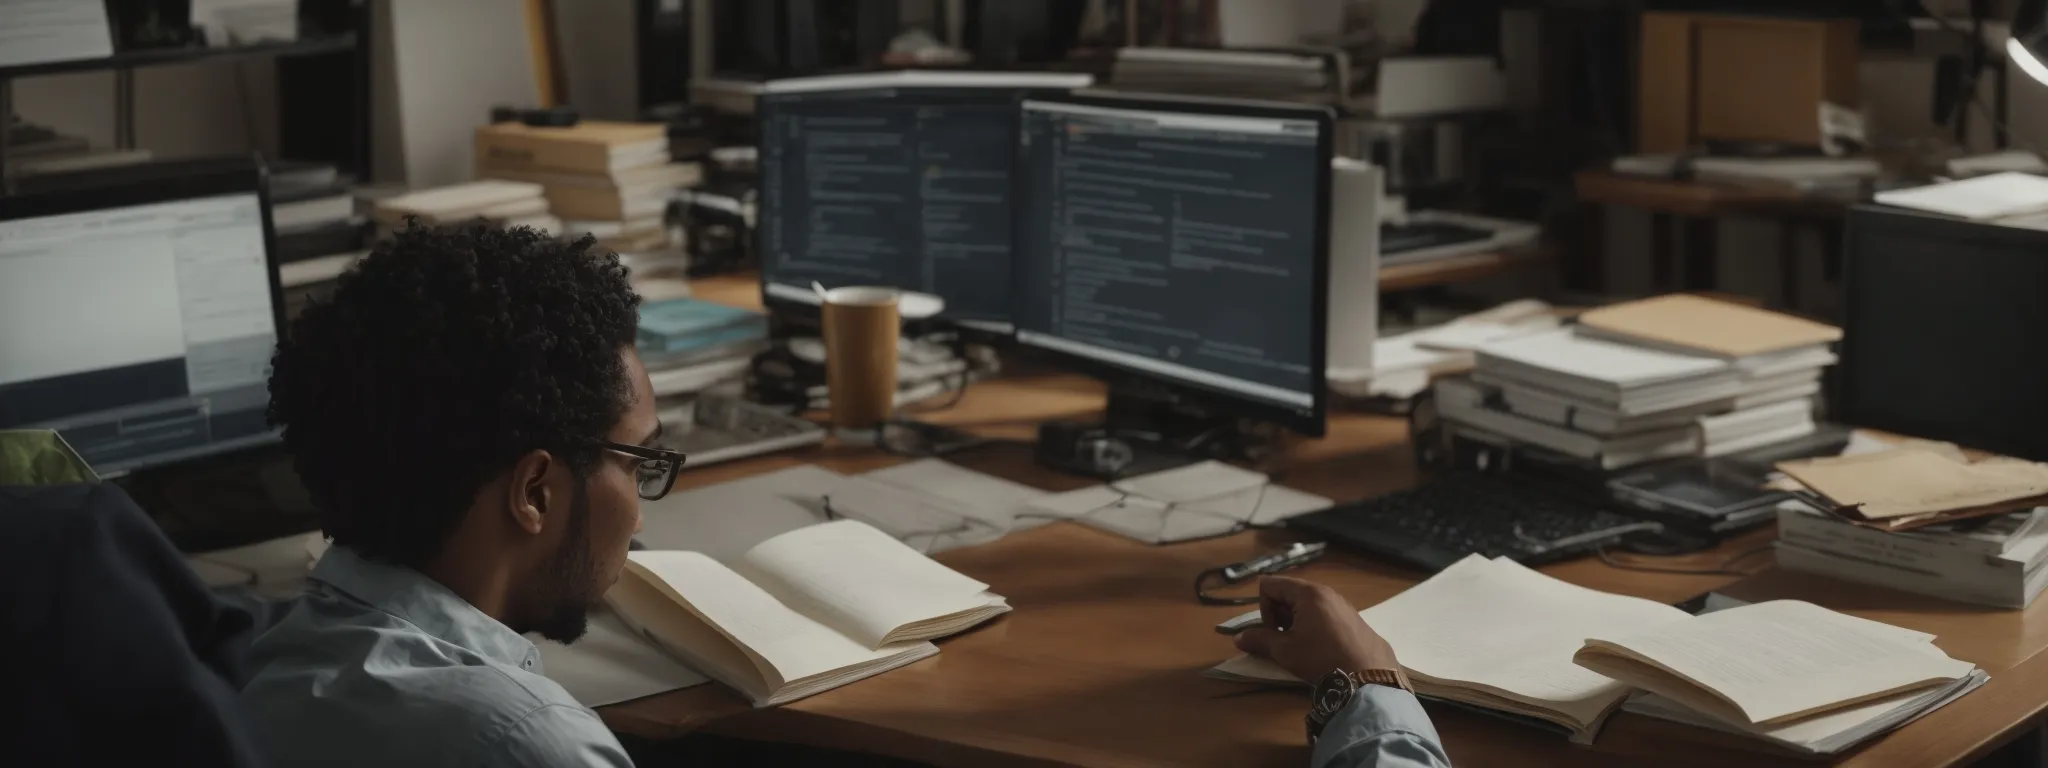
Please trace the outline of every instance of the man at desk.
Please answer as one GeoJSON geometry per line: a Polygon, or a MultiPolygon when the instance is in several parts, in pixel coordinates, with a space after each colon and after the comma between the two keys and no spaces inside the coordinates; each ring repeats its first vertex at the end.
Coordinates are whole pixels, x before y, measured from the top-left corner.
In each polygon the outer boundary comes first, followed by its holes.
{"type": "MultiPolygon", "coordinates": [[[[305,309],[273,361],[271,410],[334,544],[315,569],[310,592],[255,646],[243,701],[278,764],[298,766],[624,766],[631,762],[600,719],[545,677],[527,631],[569,643],[583,633],[587,614],[622,571],[642,499],[658,499],[670,489],[683,457],[651,446],[660,436],[651,385],[633,347],[638,302],[616,257],[587,253],[587,241],[566,245],[529,230],[470,225],[448,229],[409,228],[381,246],[341,279],[333,300],[305,309]]],[[[1285,631],[1254,629],[1238,642],[1310,680],[1328,677],[1313,715],[1316,766],[1446,766],[1432,726],[1401,679],[1391,651],[1333,591],[1305,582],[1274,577],[1263,585],[1264,614],[1285,631]]]]}
{"type": "Polygon", "coordinates": [[[333,300],[309,307],[298,317],[272,362],[270,410],[334,544],[312,573],[310,590],[280,623],[256,642],[242,699],[279,766],[625,766],[631,761],[599,718],[544,676],[529,632],[568,643],[585,633],[587,613],[621,573],[643,499],[667,492],[682,456],[650,447],[660,435],[649,379],[634,351],[638,301],[616,256],[592,254],[529,229],[502,231],[479,223],[446,229],[410,228],[380,246],[340,280],[333,300]]]}

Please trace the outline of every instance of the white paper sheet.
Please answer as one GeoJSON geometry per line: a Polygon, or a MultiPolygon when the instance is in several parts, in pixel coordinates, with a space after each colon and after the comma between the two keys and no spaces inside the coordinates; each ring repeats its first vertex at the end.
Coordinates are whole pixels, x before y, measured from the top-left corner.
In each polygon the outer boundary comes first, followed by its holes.
{"type": "Polygon", "coordinates": [[[111,30],[103,0],[0,0],[0,67],[108,57],[113,53],[111,30]]]}

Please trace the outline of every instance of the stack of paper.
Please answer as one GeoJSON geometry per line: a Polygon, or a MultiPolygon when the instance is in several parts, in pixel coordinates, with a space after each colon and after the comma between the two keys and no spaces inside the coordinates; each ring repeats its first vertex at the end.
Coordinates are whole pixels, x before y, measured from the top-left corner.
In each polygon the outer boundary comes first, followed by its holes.
{"type": "Polygon", "coordinates": [[[2007,513],[2048,504],[2048,465],[2000,456],[1967,463],[1934,451],[1906,448],[1875,453],[1780,463],[1777,468],[1830,506],[1828,510],[1856,523],[1888,531],[1910,530],[1940,523],[2007,513]]]}
{"type": "Polygon", "coordinates": [[[2048,178],[2027,173],[2005,172],[1963,180],[1877,193],[1874,199],[1878,203],[1975,220],[1988,220],[2048,211],[2048,178]]]}
{"type": "Polygon", "coordinates": [[[670,163],[666,130],[661,124],[584,121],[570,127],[535,127],[512,121],[478,128],[475,139],[478,177],[514,180],[542,185],[552,213],[562,220],[558,231],[566,237],[594,236],[604,250],[626,253],[658,250],[669,245],[663,215],[672,191],[698,183],[702,173],[695,163],[670,163]]]}
{"type": "Polygon", "coordinates": [[[415,191],[381,199],[374,204],[373,216],[383,234],[396,230],[409,218],[417,218],[422,224],[439,225],[483,219],[505,226],[527,226],[551,232],[559,227],[559,222],[549,214],[549,207],[539,185],[513,181],[487,180],[415,191]]]}
{"type": "Polygon", "coordinates": [[[1621,304],[1585,313],[1576,328],[1498,342],[1481,348],[1471,382],[1440,382],[1437,395],[1445,417],[1459,427],[1557,452],[1607,470],[1657,459],[1689,455],[1719,456],[1803,437],[1817,428],[1811,414],[1822,370],[1837,359],[1828,346],[1840,337],[1839,329],[1771,312],[1688,295],[1674,295],[1621,304]]]}
{"type": "Polygon", "coordinates": [[[1975,604],[2014,609],[2029,606],[2048,586],[2048,509],[2038,508],[1896,532],[1867,527],[1823,511],[1807,500],[1793,499],[1779,504],[1777,562],[1780,568],[1975,604]]]}

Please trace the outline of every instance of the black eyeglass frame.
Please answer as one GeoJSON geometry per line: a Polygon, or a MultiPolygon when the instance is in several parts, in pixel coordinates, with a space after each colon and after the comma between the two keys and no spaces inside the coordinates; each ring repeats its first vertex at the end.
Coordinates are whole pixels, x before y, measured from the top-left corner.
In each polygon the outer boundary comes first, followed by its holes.
{"type": "Polygon", "coordinates": [[[640,489],[640,484],[636,482],[636,492],[642,500],[654,501],[665,497],[673,488],[676,478],[687,461],[687,455],[677,451],[646,446],[626,444],[600,439],[591,441],[600,447],[647,461],[666,463],[666,478],[660,491],[651,495],[640,489]]]}

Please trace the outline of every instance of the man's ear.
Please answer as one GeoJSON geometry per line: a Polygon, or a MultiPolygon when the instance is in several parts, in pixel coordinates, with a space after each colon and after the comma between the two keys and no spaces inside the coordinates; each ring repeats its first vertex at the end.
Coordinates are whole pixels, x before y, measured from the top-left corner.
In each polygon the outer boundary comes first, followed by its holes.
{"type": "Polygon", "coordinates": [[[530,534],[539,534],[543,529],[553,500],[549,480],[557,462],[546,450],[534,450],[520,457],[509,474],[507,485],[507,510],[517,525],[530,534]]]}

